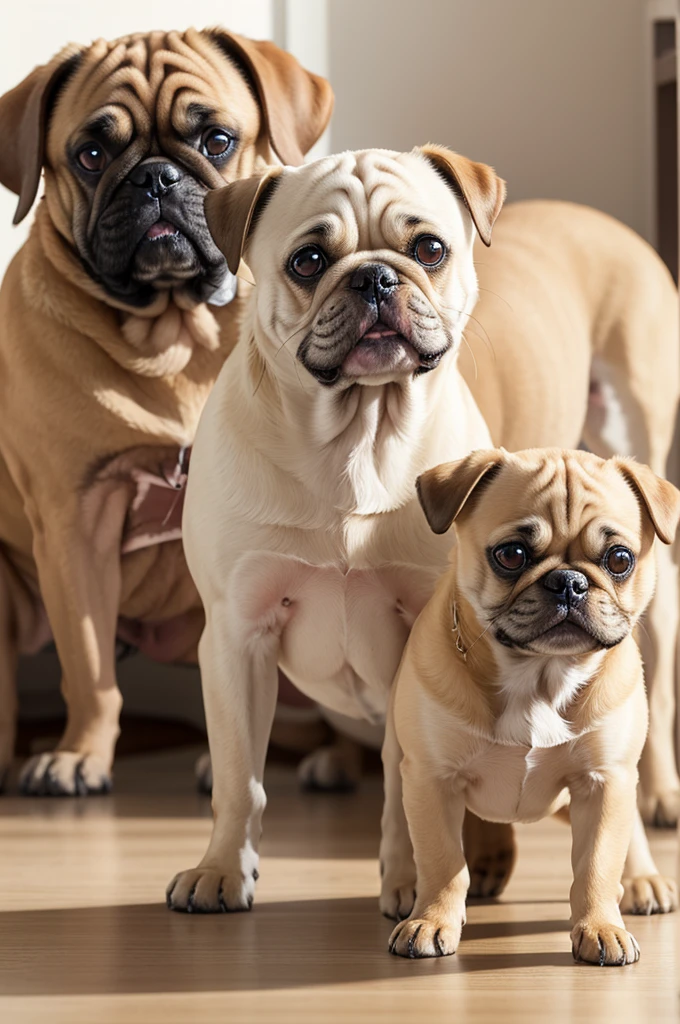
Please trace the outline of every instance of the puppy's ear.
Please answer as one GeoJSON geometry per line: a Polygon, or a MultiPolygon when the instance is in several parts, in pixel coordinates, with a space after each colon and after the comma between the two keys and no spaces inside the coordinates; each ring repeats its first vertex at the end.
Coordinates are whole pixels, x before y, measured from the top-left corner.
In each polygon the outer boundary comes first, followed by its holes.
{"type": "Polygon", "coordinates": [[[649,467],[626,458],[615,459],[618,468],[641,500],[659,538],[666,544],[671,544],[675,539],[680,519],[680,492],[674,485],[653,473],[649,467]]]}
{"type": "Polygon", "coordinates": [[[427,471],[418,477],[416,484],[418,496],[431,530],[438,535],[446,532],[461,512],[467,501],[483,482],[489,482],[493,471],[501,465],[505,457],[505,452],[500,449],[474,451],[464,459],[440,465],[427,471]]]}
{"type": "Polygon", "coordinates": [[[205,198],[205,209],[208,226],[215,242],[225,256],[228,267],[232,274],[237,274],[241,257],[251,228],[257,215],[261,210],[279,182],[283,168],[273,167],[266,170],[263,174],[236,181],[224,187],[208,192],[205,198]]]}
{"type": "Polygon", "coordinates": [[[490,246],[492,229],[503,205],[506,195],[506,184],[489,165],[474,162],[442,146],[428,144],[416,150],[428,159],[458,195],[462,196],[481,239],[485,245],[490,246]]]}
{"type": "Polygon", "coordinates": [[[82,50],[71,45],[54,58],[49,64],[36,67],[21,83],[0,98],[0,137],[3,141],[0,150],[0,182],[20,197],[13,220],[17,225],[29,212],[38,190],[43,165],[48,117],[59,90],[76,68],[81,58],[82,50]]]}
{"type": "Polygon", "coordinates": [[[272,148],[283,164],[300,165],[305,155],[319,138],[327,126],[331,116],[334,100],[333,91],[327,80],[304,69],[293,56],[269,41],[254,41],[221,29],[214,29],[207,33],[249,78],[258,98],[272,148]]]}

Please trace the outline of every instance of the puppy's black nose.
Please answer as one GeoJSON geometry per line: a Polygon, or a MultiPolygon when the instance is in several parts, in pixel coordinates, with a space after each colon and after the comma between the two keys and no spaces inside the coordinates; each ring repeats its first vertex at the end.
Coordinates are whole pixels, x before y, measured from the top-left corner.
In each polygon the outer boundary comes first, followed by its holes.
{"type": "Polygon", "coordinates": [[[178,183],[182,177],[182,173],[178,167],[168,162],[156,160],[150,160],[138,164],[130,173],[127,180],[136,187],[143,188],[150,197],[158,198],[178,183]]]}
{"type": "Polygon", "coordinates": [[[397,273],[387,265],[377,263],[373,264],[368,263],[359,267],[353,274],[350,280],[350,288],[358,292],[368,303],[378,305],[389,298],[399,284],[397,273]]]}
{"type": "Polygon", "coordinates": [[[544,588],[568,603],[576,603],[586,597],[589,587],[589,582],[586,576],[578,571],[559,569],[555,569],[548,573],[543,579],[544,588]]]}

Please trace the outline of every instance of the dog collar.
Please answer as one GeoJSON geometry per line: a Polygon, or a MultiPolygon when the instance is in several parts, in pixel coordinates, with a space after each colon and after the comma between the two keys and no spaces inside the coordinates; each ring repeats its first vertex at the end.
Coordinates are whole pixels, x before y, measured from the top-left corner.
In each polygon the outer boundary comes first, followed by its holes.
{"type": "Polygon", "coordinates": [[[462,657],[464,662],[466,662],[468,651],[463,642],[460,627],[456,602],[454,601],[452,605],[452,621],[451,632],[454,637],[456,649],[462,657]]]}

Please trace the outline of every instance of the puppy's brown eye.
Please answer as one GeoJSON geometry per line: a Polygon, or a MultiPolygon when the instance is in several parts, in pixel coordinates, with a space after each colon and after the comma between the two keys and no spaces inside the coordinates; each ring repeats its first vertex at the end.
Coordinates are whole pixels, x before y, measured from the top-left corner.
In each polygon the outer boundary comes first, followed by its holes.
{"type": "Polygon", "coordinates": [[[442,241],[435,236],[431,235],[424,235],[417,239],[414,248],[414,257],[416,261],[424,267],[431,268],[436,266],[441,263],[446,253],[446,249],[442,241]]]}
{"type": "Polygon", "coordinates": [[[521,544],[514,542],[498,545],[493,552],[493,557],[496,563],[503,569],[508,572],[517,573],[522,571],[528,563],[528,554],[526,548],[521,544]]]}
{"type": "Polygon", "coordinates": [[[77,153],[77,159],[81,167],[87,171],[93,173],[99,173],[104,170],[107,162],[106,154],[102,147],[95,143],[88,143],[77,153]]]}
{"type": "Polygon", "coordinates": [[[621,579],[629,575],[633,570],[635,563],[635,557],[632,551],[622,546],[615,546],[608,550],[604,557],[603,564],[606,570],[614,577],[621,579]]]}
{"type": "Polygon", "coordinates": [[[290,268],[293,274],[300,278],[308,280],[318,276],[325,270],[327,263],[325,253],[318,246],[312,245],[306,245],[294,253],[291,257],[289,263],[290,268]]]}
{"type": "Polygon", "coordinates": [[[213,128],[206,132],[202,139],[202,148],[204,155],[210,158],[217,158],[226,155],[230,149],[234,140],[232,136],[223,129],[213,128]]]}

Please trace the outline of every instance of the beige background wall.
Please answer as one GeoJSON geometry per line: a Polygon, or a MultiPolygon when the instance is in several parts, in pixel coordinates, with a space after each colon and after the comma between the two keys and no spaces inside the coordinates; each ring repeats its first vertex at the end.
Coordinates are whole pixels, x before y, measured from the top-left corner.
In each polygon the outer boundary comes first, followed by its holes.
{"type": "Polygon", "coordinates": [[[557,197],[591,204],[615,215],[646,235],[651,225],[651,169],[648,140],[645,0],[329,0],[330,75],[338,97],[331,139],[334,149],[380,146],[402,149],[427,141],[441,142],[495,166],[508,181],[511,198],[557,197]]]}

